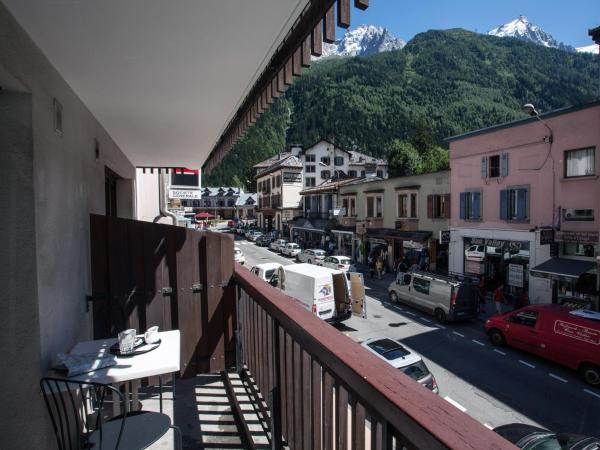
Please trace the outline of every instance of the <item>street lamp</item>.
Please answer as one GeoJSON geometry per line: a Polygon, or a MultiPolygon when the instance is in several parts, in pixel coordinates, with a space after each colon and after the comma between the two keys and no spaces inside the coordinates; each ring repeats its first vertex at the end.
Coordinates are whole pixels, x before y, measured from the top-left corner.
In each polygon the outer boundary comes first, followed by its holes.
{"type": "Polygon", "coordinates": [[[535,108],[533,104],[529,103],[528,104],[524,104],[522,107],[522,111],[531,116],[535,117],[549,130],[550,134],[548,138],[548,142],[551,144],[553,141],[553,131],[549,125],[543,120],[539,117],[539,113],[538,112],[535,108]]]}
{"type": "MultiPolygon", "coordinates": [[[[338,172],[338,179],[339,177],[339,173],[342,171],[339,169],[333,169],[334,177],[335,179],[335,173],[338,172]]],[[[321,161],[320,160],[319,165],[323,167],[328,167],[328,165],[324,163],[321,161]]]]}

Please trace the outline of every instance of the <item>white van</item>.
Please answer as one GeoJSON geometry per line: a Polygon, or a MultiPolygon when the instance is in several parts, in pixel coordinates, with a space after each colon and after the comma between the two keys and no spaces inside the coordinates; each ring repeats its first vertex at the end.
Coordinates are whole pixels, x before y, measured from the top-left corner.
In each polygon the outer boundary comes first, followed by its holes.
{"type": "Polygon", "coordinates": [[[364,286],[358,282],[348,283],[346,274],[341,271],[308,264],[295,264],[280,267],[278,275],[278,287],[287,294],[296,299],[307,309],[312,312],[318,317],[330,323],[337,323],[347,320],[354,313],[364,317],[364,298],[358,299],[361,293],[364,297],[364,286]]]}
{"type": "Polygon", "coordinates": [[[414,271],[416,272],[399,273],[396,280],[389,285],[388,290],[389,298],[392,303],[401,302],[433,314],[437,321],[441,322],[477,318],[477,286],[468,282],[461,282],[453,278],[425,272],[414,271]]]}
{"type": "Polygon", "coordinates": [[[263,263],[252,267],[250,271],[266,282],[273,284],[276,284],[276,280],[278,273],[278,269],[283,266],[278,263],[263,263]]]}

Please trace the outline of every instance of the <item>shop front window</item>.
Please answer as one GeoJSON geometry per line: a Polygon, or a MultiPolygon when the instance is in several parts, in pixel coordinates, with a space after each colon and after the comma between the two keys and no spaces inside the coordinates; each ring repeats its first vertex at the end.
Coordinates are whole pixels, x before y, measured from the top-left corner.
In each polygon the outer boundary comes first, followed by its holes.
{"type": "Polygon", "coordinates": [[[562,254],[565,256],[594,257],[598,256],[598,245],[586,244],[575,243],[563,242],[562,247],[562,254]]]}

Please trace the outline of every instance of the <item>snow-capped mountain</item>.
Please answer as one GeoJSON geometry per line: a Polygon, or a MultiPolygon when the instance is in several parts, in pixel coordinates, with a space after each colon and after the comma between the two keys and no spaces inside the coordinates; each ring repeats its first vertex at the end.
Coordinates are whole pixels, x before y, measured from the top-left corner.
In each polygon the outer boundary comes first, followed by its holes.
{"type": "Polygon", "coordinates": [[[576,51],[580,53],[589,53],[598,54],[599,52],[599,45],[597,44],[592,44],[590,45],[576,48],[576,51]]]}
{"type": "Polygon", "coordinates": [[[567,51],[574,51],[574,48],[570,46],[557,41],[548,33],[539,27],[529,22],[525,16],[521,15],[516,19],[489,31],[488,34],[499,37],[511,37],[530,42],[547,47],[556,48],[567,51]]]}
{"type": "Polygon", "coordinates": [[[406,45],[406,42],[393,36],[386,28],[369,25],[361,25],[355,29],[346,31],[344,35],[341,39],[337,39],[334,44],[324,44],[322,58],[333,56],[339,56],[343,57],[350,56],[365,56],[377,53],[401,49],[406,45]]]}

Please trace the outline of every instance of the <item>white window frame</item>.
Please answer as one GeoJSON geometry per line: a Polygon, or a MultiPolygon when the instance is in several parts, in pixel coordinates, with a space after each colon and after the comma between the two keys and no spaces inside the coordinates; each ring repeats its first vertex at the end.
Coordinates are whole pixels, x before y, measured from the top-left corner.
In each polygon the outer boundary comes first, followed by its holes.
{"type": "Polygon", "coordinates": [[[396,193],[396,218],[401,219],[419,219],[419,192],[416,190],[397,190],[396,193]],[[399,203],[399,199],[401,195],[406,195],[406,216],[401,216],[400,213],[399,203]],[[413,194],[415,197],[415,216],[411,215],[413,199],[413,194]]]}
{"type": "Polygon", "coordinates": [[[379,193],[377,194],[367,194],[365,200],[365,217],[368,218],[383,218],[383,193],[379,193]],[[369,198],[373,198],[373,211],[374,215],[369,217],[368,212],[368,200],[369,198]],[[380,199],[381,203],[381,215],[377,215],[377,199],[380,199]]]}

